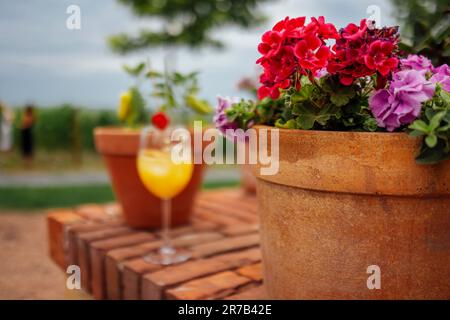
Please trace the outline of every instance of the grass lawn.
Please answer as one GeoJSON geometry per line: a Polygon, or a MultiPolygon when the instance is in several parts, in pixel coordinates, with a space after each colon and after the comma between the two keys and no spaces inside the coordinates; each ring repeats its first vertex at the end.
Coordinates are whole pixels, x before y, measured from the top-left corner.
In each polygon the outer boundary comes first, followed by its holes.
{"type": "Polygon", "coordinates": [[[16,173],[25,170],[30,173],[47,171],[52,172],[58,172],[70,170],[87,170],[104,169],[103,159],[97,153],[91,152],[83,152],[80,156],[81,158],[76,161],[71,153],[66,151],[49,151],[37,150],[31,167],[26,167],[20,155],[17,151],[7,152],[9,153],[0,152],[0,168],[6,173],[16,173]]]}
{"type": "MultiPolygon", "coordinates": [[[[0,187],[0,214],[2,208],[7,209],[42,209],[62,207],[70,207],[85,203],[102,203],[114,201],[114,195],[109,185],[91,185],[89,186],[80,186],[48,187],[0,187]]],[[[233,182],[215,182],[205,183],[203,186],[204,189],[211,189],[225,187],[235,187],[239,185],[239,181],[233,182]]]]}

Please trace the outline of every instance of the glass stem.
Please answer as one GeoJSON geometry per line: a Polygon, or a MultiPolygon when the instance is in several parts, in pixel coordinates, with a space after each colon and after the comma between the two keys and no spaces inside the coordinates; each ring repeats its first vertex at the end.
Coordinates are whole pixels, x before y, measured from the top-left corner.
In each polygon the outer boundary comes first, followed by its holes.
{"type": "Polygon", "coordinates": [[[170,236],[171,216],[171,199],[163,199],[162,202],[162,242],[163,240],[162,250],[167,251],[171,251],[172,247],[170,236]]]}

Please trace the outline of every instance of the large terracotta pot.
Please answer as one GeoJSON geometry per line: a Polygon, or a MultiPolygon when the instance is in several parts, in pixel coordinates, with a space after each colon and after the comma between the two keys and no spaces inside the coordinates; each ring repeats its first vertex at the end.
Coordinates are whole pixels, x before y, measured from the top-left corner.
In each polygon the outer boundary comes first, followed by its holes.
{"type": "Polygon", "coordinates": [[[369,133],[280,130],[280,169],[278,174],[271,176],[259,175],[258,165],[253,167],[257,180],[257,193],[259,209],[265,285],[271,298],[282,299],[450,299],[450,160],[433,166],[416,164],[414,160],[421,141],[402,133],[369,133]],[[367,272],[367,268],[373,265],[380,266],[381,289],[368,290],[367,281],[374,271],[367,272]]]}
{"type": "MultiPolygon", "coordinates": [[[[151,194],[144,186],[140,180],[136,166],[136,157],[139,147],[140,134],[139,130],[121,128],[95,128],[95,142],[97,150],[103,157],[107,166],[115,195],[122,207],[125,220],[131,226],[137,228],[160,227],[161,223],[161,213],[160,208],[161,200],[151,194]]],[[[177,196],[172,200],[172,226],[188,223],[190,217],[195,196],[200,188],[202,181],[203,165],[194,165],[194,172],[191,180],[185,189],[177,196]]]]}

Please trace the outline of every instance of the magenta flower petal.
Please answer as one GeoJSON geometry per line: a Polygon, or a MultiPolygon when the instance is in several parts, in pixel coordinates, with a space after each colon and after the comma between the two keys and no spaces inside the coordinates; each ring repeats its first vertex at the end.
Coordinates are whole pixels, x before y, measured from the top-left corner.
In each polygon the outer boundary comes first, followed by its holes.
{"type": "Polygon", "coordinates": [[[369,99],[369,105],[372,112],[377,121],[378,125],[385,128],[389,131],[393,131],[400,126],[409,124],[419,117],[422,107],[422,103],[432,98],[435,91],[435,85],[425,78],[425,73],[411,69],[403,70],[393,74],[392,80],[389,84],[389,88],[376,91],[369,99]]]}
{"type": "Polygon", "coordinates": [[[450,67],[446,64],[444,64],[434,69],[433,72],[434,73],[430,80],[433,84],[439,83],[445,91],[450,92],[450,67]]]}
{"type": "Polygon", "coordinates": [[[234,136],[228,136],[227,129],[232,129],[234,130],[238,128],[237,123],[231,122],[228,119],[226,112],[229,108],[231,108],[233,104],[238,103],[240,99],[235,97],[232,98],[217,96],[218,102],[213,120],[217,129],[222,132],[223,135],[231,140],[234,140],[234,136]]]}
{"type": "Polygon", "coordinates": [[[425,73],[430,72],[433,70],[433,66],[430,60],[427,58],[421,55],[407,55],[409,56],[405,59],[401,59],[400,61],[401,67],[402,69],[406,69],[415,70],[425,74],[425,73]]]}

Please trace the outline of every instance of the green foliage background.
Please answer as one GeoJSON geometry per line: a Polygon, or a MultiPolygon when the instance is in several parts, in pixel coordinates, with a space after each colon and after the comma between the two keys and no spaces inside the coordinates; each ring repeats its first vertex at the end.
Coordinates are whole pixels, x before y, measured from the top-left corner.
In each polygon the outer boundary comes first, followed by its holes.
{"type": "Polygon", "coordinates": [[[259,4],[269,1],[267,0],[118,0],[118,2],[129,8],[132,13],[138,18],[162,22],[162,26],[158,28],[144,28],[132,34],[126,33],[117,34],[108,38],[109,44],[114,51],[123,54],[146,48],[153,48],[159,46],[182,46],[192,48],[199,48],[204,46],[223,47],[224,44],[219,37],[213,35],[213,32],[224,26],[237,26],[245,29],[260,25],[266,18],[259,8],[259,4]]]}
{"type": "MultiPolygon", "coordinates": [[[[95,151],[93,133],[94,128],[98,126],[107,126],[118,125],[118,121],[115,112],[107,110],[97,111],[84,109],[68,104],[47,108],[35,108],[36,122],[33,130],[36,146],[37,148],[49,151],[61,150],[72,151],[95,151]]],[[[14,137],[15,147],[19,147],[20,143],[20,127],[22,111],[17,108],[14,129],[14,137]]]]}
{"type": "Polygon", "coordinates": [[[400,23],[402,39],[401,49],[405,50],[406,52],[424,55],[431,59],[436,66],[449,62],[450,56],[450,2],[447,0],[391,0],[394,6],[394,10],[395,16],[400,23]]]}

